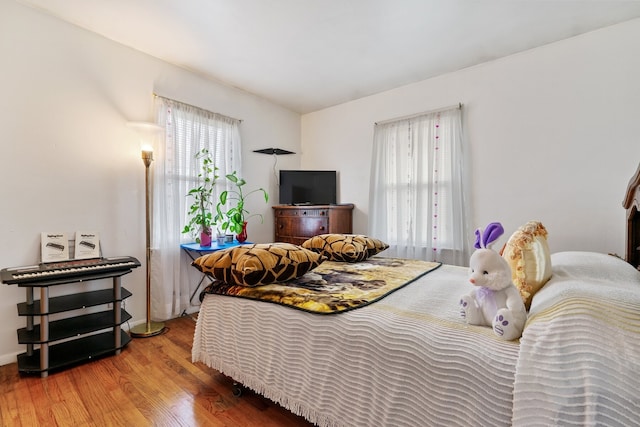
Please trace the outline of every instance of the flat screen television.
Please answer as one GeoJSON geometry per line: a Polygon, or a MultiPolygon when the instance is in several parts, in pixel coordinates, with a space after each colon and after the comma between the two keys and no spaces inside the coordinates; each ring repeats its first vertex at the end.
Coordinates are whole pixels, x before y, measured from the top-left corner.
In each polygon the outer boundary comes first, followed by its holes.
{"type": "Polygon", "coordinates": [[[321,205],[336,204],[337,192],[337,175],[336,171],[305,170],[280,170],[279,193],[279,203],[289,205],[321,205]]]}

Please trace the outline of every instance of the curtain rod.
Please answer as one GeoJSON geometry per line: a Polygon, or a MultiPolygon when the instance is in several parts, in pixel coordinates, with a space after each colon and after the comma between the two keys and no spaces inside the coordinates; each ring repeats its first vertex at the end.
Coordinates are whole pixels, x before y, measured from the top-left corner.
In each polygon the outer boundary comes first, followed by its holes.
{"type": "Polygon", "coordinates": [[[397,121],[402,120],[406,120],[414,118],[425,115],[430,114],[446,111],[454,109],[462,109],[463,105],[461,102],[457,104],[432,110],[400,117],[379,121],[374,123],[375,125],[379,125],[397,121]]]}
{"type": "Polygon", "coordinates": [[[153,92],[153,96],[156,97],[162,98],[171,101],[178,102],[185,105],[208,113],[221,115],[235,121],[241,122],[244,120],[240,119],[237,119],[220,113],[216,113],[197,106],[190,104],[177,100],[160,95],[153,92]]]}

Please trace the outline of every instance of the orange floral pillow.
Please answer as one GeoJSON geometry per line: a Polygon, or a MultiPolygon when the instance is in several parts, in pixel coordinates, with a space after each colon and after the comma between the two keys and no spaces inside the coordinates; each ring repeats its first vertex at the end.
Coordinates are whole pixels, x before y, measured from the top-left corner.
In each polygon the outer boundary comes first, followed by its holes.
{"type": "Polygon", "coordinates": [[[527,310],[535,293],[551,278],[551,259],[547,239],[548,232],[539,221],[530,221],[514,232],[504,247],[502,255],[511,267],[513,284],[519,289],[527,310]]]}

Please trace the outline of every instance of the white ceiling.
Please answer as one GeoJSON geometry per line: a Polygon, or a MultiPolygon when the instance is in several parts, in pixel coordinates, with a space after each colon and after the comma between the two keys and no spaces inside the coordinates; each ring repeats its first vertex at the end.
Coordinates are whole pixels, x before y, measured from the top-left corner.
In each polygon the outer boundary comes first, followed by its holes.
{"type": "Polygon", "coordinates": [[[307,113],[553,42],[616,23],[640,17],[640,1],[622,0],[273,0],[17,0],[125,45],[206,76],[263,97],[297,112],[307,113]]]}

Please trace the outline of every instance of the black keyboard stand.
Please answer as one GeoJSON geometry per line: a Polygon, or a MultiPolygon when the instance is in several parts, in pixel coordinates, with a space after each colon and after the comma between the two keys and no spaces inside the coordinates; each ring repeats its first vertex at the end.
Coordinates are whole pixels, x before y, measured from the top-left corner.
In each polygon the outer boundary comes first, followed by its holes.
{"type": "MultiPolygon", "coordinates": [[[[131,340],[130,336],[120,327],[132,317],[123,309],[122,302],[133,294],[121,286],[121,277],[132,272],[132,267],[118,268],[114,271],[89,272],[85,274],[74,274],[44,280],[40,277],[19,281],[18,286],[26,288],[26,302],[17,304],[19,316],[26,318],[26,327],[18,330],[18,343],[26,345],[26,352],[17,356],[19,372],[30,374],[38,374],[42,377],[47,377],[50,372],[63,369],[70,366],[90,361],[96,358],[111,354],[118,354],[131,340]],[[54,286],[70,285],[74,283],[92,281],[100,279],[112,279],[112,287],[97,289],[92,286],[90,291],[77,292],[49,298],[49,287],[54,286]],[[75,315],[66,317],[59,316],[53,321],[49,320],[50,315],[73,311],[75,315]],[[35,289],[39,289],[39,300],[35,299],[35,289]],[[104,311],[95,310],[100,306],[106,306],[104,311]],[[95,309],[86,310],[91,307],[95,309]]],[[[8,274],[17,270],[16,269],[3,269],[3,282],[8,274]]]]}

